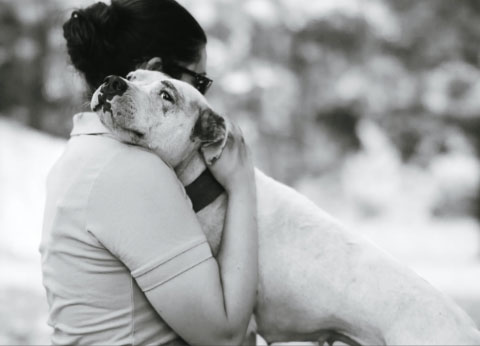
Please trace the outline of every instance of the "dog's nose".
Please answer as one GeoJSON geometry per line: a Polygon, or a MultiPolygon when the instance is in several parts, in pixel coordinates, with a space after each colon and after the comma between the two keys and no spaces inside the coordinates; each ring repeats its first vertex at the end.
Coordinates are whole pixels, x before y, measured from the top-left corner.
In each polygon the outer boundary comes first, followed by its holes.
{"type": "Polygon", "coordinates": [[[106,96],[110,96],[121,95],[127,90],[128,86],[126,82],[120,77],[118,76],[113,75],[106,77],[104,81],[104,84],[101,90],[105,95],[106,96]]]}

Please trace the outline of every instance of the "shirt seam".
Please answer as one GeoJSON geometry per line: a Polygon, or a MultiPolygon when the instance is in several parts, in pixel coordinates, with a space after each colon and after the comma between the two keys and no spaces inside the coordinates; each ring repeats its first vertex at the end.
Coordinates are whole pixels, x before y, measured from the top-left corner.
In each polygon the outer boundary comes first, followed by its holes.
{"type": "Polygon", "coordinates": [[[143,289],[143,292],[147,292],[154,289],[155,288],[162,285],[171,280],[188,271],[208,260],[213,257],[210,253],[207,257],[186,268],[171,276],[161,281],[143,289]]]}
{"type": "Polygon", "coordinates": [[[207,242],[204,237],[200,237],[183,246],[172,251],[171,253],[151,261],[148,263],[132,271],[131,274],[133,277],[138,278],[145,275],[161,265],[162,265],[171,261],[183,254],[207,242]]]}
{"type": "Polygon", "coordinates": [[[90,112],[82,112],[75,114],[73,118],[74,122],[72,130],[70,133],[70,137],[90,134],[105,134],[111,132],[101,122],[97,114],[90,112]]]}

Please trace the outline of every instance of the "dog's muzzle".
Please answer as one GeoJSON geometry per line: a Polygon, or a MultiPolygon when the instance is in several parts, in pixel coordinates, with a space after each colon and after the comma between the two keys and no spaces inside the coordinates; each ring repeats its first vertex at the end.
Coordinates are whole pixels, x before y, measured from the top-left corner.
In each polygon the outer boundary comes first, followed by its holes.
{"type": "Polygon", "coordinates": [[[128,88],[128,85],[125,80],[118,76],[112,75],[105,78],[104,82],[99,91],[98,96],[98,103],[95,107],[94,111],[99,110],[102,106],[104,112],[109,111],[111,112],[111,109],[109,101],[115,96],[119,96],[123,95],[128,88]]]}

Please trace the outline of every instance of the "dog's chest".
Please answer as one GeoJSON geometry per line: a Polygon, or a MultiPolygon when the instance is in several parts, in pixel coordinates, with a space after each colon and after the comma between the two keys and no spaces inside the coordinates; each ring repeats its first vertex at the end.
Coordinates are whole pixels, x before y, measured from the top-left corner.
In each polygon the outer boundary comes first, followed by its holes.
{"type": "Polygon", "coordinates": [[[216,256],[220,248],[221,241],[224,224],[225,215],[227,206],[227,197],[225,193],[223,193],[211,203],[197,213],[197,216],[201,225],[201,227],[207,238],[207,240],[212,250],[213,255],[216,256]]]}

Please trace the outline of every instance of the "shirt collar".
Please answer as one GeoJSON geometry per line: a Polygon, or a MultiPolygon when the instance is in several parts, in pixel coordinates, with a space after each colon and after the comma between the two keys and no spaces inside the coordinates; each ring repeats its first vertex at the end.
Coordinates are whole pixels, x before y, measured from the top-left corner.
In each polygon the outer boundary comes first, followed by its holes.
{"type": "Polygon", "coordinates": [[[79,113],[74,115],[73,120],[73,128],[70,134],[72,136],[94,134],[110,134],[110,132],[101,122],[96,113],[90,112],[79,113]]]}

